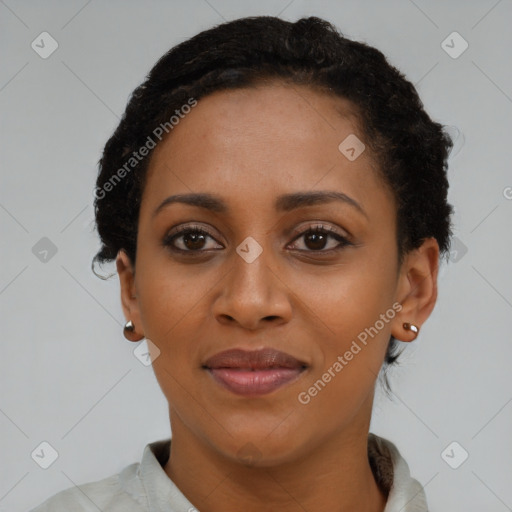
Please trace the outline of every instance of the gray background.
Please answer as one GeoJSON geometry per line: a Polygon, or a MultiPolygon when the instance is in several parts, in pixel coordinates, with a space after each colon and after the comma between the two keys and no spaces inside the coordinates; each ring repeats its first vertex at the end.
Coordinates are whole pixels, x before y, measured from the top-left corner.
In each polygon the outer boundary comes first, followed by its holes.
{"type": "MultiPolygon", "coordinates": [[[[439,302],[416,342],[408,346],[401,367],[392,373],[393,399],[377,392],[372,431],[395,442],[409,463],[413,475],[425,486],[431,511],[512,511],[512,414],[511,361],[512,275],[510,268],[512,241],[512,181],[511,164],[512,74],[510,65],[512,4],[510,0],[452,1],[399,0],[382,2],[260,0],[254,3],[222,0],[156,1],[28,1],[0,0],[1,65],[0,69],[1,155],[0,222],[3,261],[0,268],[1,346],[0,453],[0,512],[25,511],[64,488],[110,476],[141,457],[145,443],[170,436],[166,401],[149,366],[145,366],[132,354],[136,345],[125,342],[117,276],[105,282],[91,274],[90,263],[99,246],[93,227],[93,190],[101,149],[119,121],[129,95],[161,55],[173,45],[221,21],[256,14],[279,15],[291,21],[308,14],[327,18],[349,37],[375,45],[415,84],[429,113],[437,121],[452,126],[459,139],[450,159],[450,201],[455,205],[456,250],[441,271],[439,302]],[[60,46],[51,56],[43,60],[30,46],[43,30],[49,32],[60,46]],[[455,30],[470,44],[457,59],[448,55],[440,44],[455,30]],[[45,440],[60,454],[46,471],[30,455],[45,440]],[[455,470],[447,464],[445,448],[455,441],[460,444],[448,452],[452,465],[461,461],[464,448],[470,457],[455,470]],[[46,241],[38,242],[46,236],[58,250],[41,261],[46,241]]],[[[449,44],[460,50],[460,41],[449,44]]]]}

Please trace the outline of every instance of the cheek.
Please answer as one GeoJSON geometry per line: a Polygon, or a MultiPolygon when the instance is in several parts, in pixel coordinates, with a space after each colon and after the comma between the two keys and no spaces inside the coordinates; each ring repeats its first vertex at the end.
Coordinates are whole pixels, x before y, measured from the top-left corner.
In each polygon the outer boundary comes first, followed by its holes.
{"type": "MultiPolygon", "coordinates": [[[[325,428],[329,429],[347,423],[368,401],[373,394],[374,385],[382,365],[389,339],[390,324],[380,319],[381,311],[395,313],[392,309],[380,308],[370,302],[363,302],[363,307],[349,300],[338,302],[339,307],[327,315],[330,319],[330,330],[322,329],[317,333],[318,349],[311,374],[304,382],[297,396],[297,403],[304,407],[303,413],[320,419],[325,428]]],[[[389,314],[386,320],[391,321],[393,315],[389,314]]]]}
{"type": "Polygon", "coordinates": [[[160,240],[149,234],[147,229],[141,231],[138,248],[138,257],[136,273],[136,281],[141,317],[147,337],[156,339],[162,345],[161,350],[180,338],[175,334],[183,328],[183,321],[194,314],[195,310],[201,307],[201,300],[211,286],[207,283],[208,279],[213,280],[214,276],[194,265],[184,265],[172,260],[171,256],[165,247],[160,247],[160,240]]]}
{"type": "Polygon", "coordinates": [[[168,262],[166,266],[151,265],[148,269],[140,273],[139,302],[142,321],[146,338],[156,345],[159,351],[152,364],[155,376],[169,403],[180,410],[188,410],[199,394],[195,388],[197,380],[201,371],[198,367],[197,355],[201,340],[199,334],[205,321],[204,298],[208,286],[199,286],[198,281],[174,270],[170,271],[168,262]]]}
{"type": "MultiPolygon", "coordinates": [[[[396,284],[394,277],[395,271],[391,261],[384,261],[358,254],[344,265],[327,273],[313,275],[305,273],[289,277],[288,284],[298,299],[296,307],[304,309],[299,314],[299,322],[309,318],[317,331],[322,330],[328,338],[332,338],[335,348],[341,349],[348,340],[355,339],[359,333],[374,325],[376,321],[392,307],[396,284]],[[296,281],[293,285],[289,283],[292,279],[296,281]]],[[[390,330],[390,325],[386,322],[384,330],[390,330]]]]}
{"type": "Polygon", "coordinates": [[[362,256],[358,263],[350,264],[328,275],[302,278],[302,287],[297,287],[298,295],[307,307],[300,316],[308,315],[311,323],[307,328],[308,334],[318,348],[313,372],[302,390],[305,394],[299,402],[313,408],[319,415],[332,415],[331,404],[340,404],[339,415],[333,414],[333,420],[340,421],[340,416],[358,408],[372,390],[384,359],[391,331],[392,320],[397,313],[393,307],[395,285],[393,260],[362,256]]]}
{"type": "Polygon", "coordinates": [[[180,385],[191,390],[195,385],[195,379],[201,371],[198,356],[201,346],[211,341],[212,327],[215,320],[209,316],[211,295],[214,286],[222,286],[222,275],[226,272],[203,265],[187,265],[176,263],[165,251],[142,249],[137,270],[139,304],[142,322],[147,339],[151,340],[159,349],[159,355],[153,362],[155,374],[167,397],[172,400],[180,398],[180,385]]]}
{"type": "Polygon", "coordinates": [[[141,273],[140,280],[143,284],[139,288],[139,304],[146,337],[153,340],[163,352],[180,351],[183,344],[190,348],[194,345],[194,333],[199,332],[201,325],[205,320],[204,312],[206,292],[209,287],[205,281],[197,278],[187,277],[183,274],[165,267],[153,265],[149,272],[141,273]]]}

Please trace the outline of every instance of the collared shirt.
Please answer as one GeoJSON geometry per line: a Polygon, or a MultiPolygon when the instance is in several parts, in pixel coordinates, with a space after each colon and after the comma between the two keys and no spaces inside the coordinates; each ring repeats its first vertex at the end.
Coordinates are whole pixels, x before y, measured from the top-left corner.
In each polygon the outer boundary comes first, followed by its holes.
{"type": "MultiPolygon", "coordinates": [[[[145,446],[140,463],[132,463],[117,474],[101,480],[66,489],[51,497],[30,512],[113,512],[200,512],[188,500],[164,471],[164,467],[169,457],[171,438],[150,443],[145,446]]],[[[419,482],[411,477],[407,463],[401,456],[394,444],[387,440],[369,433],[368,442],[368,453],[371,467],[378,485],[389,495],[384,512],[428,512],[425,494],[419,482]]]]}

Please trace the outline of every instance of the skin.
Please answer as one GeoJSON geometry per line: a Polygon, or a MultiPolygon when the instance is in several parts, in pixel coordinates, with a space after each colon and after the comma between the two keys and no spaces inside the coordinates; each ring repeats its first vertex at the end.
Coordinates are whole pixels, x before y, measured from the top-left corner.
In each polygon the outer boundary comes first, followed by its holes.
{"type": "Polygon", "coordinates": [[[121,298],[125,317],[161,351],[153,365],[158,382],[168,401],[172,436],[171,456],[163,469],[200,512],[323,511],[383,511],[387,499],[378,489],[367,459],[367,442],[376,378],[383,362],[390,334],[403,341],[412,341],[416,335],[402,327],[405,321],[421,327],[436,305],[439,248],[435,239],[426,239],[420,248],[407,254],[399,268],[396,241],[396,205],[389,187],[380,179],[368,147],[355,161],[348,160],[337,147],[352,132],[364,141],[351,102],[303,87],[275,83],[253,88],[216,92],[202,99],[153,152],[141,204],[135,269],[124,251],[119,252],[116,262],[121,284],[121,298]],[[253,349],[272,346],[308,363],[308,367],[299,379],[267,395],[252,398],[236,395],[216,384],[201,364],[215,353],[234,347],[253,349]],[[396,302],[403,307],[308,404],[299,403],[298,394],[308,390],[366,328],[371,326],[396,302]],[[345,193],[360,205],[364,213],[348,203],[332,201],[278,213],[274,208],[276,197],[284,193],[330,190],[345,193]],[[226,214],[194,206],[173,202],[153,217],[153,213],[168,195],[207,192],[220,196],[230,209],[226,214]],[[174,253],[162,243],[173,227],[192,222],[211,231],[212,235],[199,242],[181,237],[173,242],[181,249],[195,249],[199,257],[174,253]],[[323,245],[300,235],[319,223],[348,238],[352,245],[326,253],[340,243],[328,235],[323,245]],[[250,264],[235,251],[248,235],[258,242],[263,252],[250,264]],[[241,456],[249,451],[255,455],[250,463],[241,456]]]}

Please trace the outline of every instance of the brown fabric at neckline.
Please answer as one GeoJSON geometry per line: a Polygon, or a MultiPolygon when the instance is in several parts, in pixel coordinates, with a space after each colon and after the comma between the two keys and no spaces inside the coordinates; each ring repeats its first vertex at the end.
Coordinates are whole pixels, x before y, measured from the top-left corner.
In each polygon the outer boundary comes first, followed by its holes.
{"type": "Polygon", "coordinates": [[[394,474],[393,464],[390,451],[381,439],[370,433],[368,437],[368,456],[371,468],[378,486],[380,490],[384,493],[387,498],[393,484],[394,474]]]}

